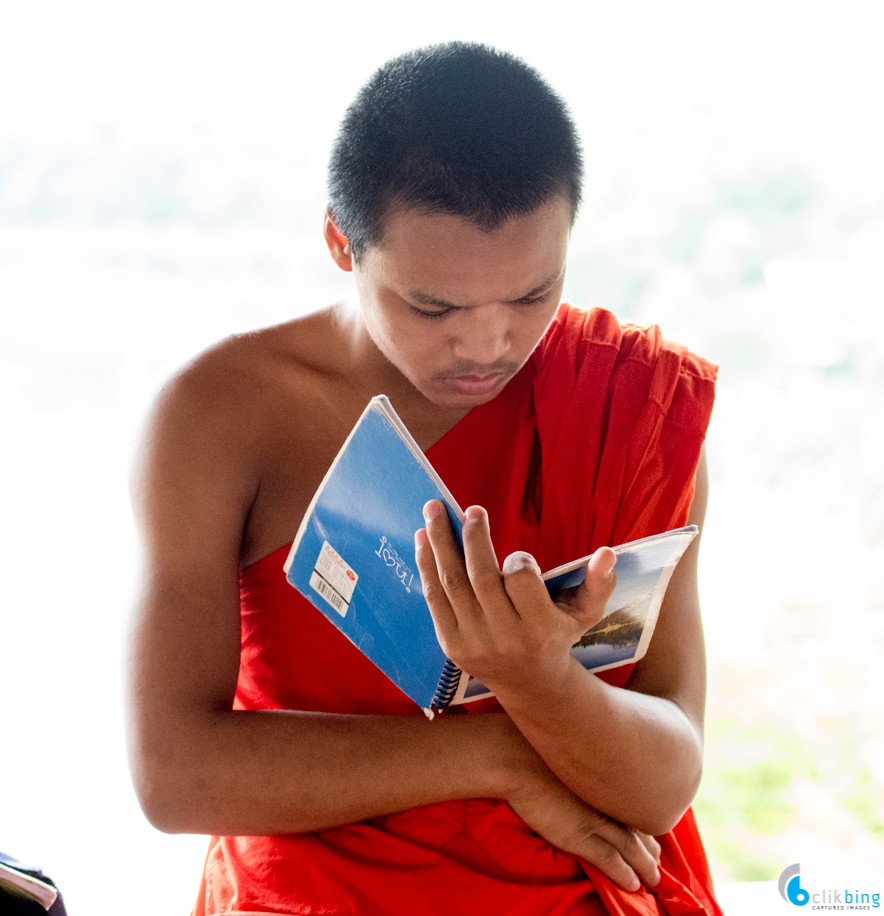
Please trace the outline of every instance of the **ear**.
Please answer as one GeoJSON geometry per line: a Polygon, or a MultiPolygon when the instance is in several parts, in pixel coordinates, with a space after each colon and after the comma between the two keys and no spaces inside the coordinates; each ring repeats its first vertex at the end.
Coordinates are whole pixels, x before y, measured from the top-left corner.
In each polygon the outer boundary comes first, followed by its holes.
{"type": "Polygon", "coordinates": [[[349,272],[353,271],[353,258],[349,242],[337,226],[330,212],[326,211],[324,219],[323,234],[329,251],[333,259],[340,269],[349,272]]]}

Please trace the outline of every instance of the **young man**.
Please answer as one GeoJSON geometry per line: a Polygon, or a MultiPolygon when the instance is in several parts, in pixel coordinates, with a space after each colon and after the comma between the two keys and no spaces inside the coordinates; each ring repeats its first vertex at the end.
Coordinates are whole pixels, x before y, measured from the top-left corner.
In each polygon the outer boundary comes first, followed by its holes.
{"type": "Polygon", "coordinates": [[[580,200],[581,158],[575,130],[559,98],[522,62],[484,47],[455,43],[407,54],[380,69],[349,108],[332,156],[325,238],[334,263],[355,276],[358,305],[336,305],[286,324],[226,341],[198,358],[165,387],[150,421],[132,493],[144,541],[144,579],[133,642],[130,755],[136,788],[148,817],[162,830],[213,833],[196,913],[717,913],[703,853],[689,810],[701,770],[704,658],[696,583],[696,547],[686,555],[672,580],[650,651],[641,664],[604,679],[585,672],[568,649],[599,613],[613,584],[612,552],[598,549],[580,593],[561,607],[547,598],[533,556],[546,568],[595,548],[703,519],[707,485],[700,454],[713,396],[714,367],[649,330],[621,326],[605,311],[586,313],[560,304],[569,232],[580,200]],[[430,721],[283,580],[282,561],[317,485],[372,394],[386,393],[467,512],[464,558],[454,549],[445,518],[431,502],[414,545],[425,593],[446,651],[496,691],[496,700],[430,721]]]}

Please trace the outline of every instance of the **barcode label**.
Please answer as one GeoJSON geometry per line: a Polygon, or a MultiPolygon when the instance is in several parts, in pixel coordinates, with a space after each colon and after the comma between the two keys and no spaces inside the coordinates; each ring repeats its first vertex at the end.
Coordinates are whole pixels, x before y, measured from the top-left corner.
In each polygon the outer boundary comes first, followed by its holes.
{"type": "Polygon", "coordinates": [[[330,585],[314,570],[311,575],[309,583],[312,588],[344,618],[349,610],[349,603],[330,585]]]}
{"type": "Polygon", "coordinates": [[[325,540],[314,564],[314,571],[343,598],[346,603],[351,602],[359,576],[346,560],[325,540]]]}

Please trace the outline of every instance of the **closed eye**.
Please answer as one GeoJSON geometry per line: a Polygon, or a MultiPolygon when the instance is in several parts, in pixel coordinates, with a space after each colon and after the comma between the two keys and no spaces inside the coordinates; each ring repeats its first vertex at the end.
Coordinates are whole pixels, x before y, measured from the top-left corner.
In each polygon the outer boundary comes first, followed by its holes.
{"type": "MultiPolygon", "coordinates": [[[[453,312],[469,310],[468,306],[449,305],[443,302],[438,302],[430,298],[416,294],[414,298],[424,306],[422,307],[408,303],[410,311],[422,318],[431,319],[441,318],[453,312]],[[427,302],[421,302],[425,297],[427,302]]],[[[505,304],[512,307],[529,307],[547,302],[552,294],[552,288],[548,288],[541,292],[533,292],[524,297],[506,302],[505,304]]]]}
{"type": "Polygon", "coordinates": [[[410,310],[417,315],[423,318],[430,319],[437,319],[443,317],[456,310],[455,307],[446,307],[435,310],[429,311],[409,305],[410,310]]]}
{"type": "Polygon", "coordinates": [[[539,295],[526,297],[509,302],[508,304],[516,306],[528,306],[543,303],[549,298],[550,292],[548,291],[539,295]]]}

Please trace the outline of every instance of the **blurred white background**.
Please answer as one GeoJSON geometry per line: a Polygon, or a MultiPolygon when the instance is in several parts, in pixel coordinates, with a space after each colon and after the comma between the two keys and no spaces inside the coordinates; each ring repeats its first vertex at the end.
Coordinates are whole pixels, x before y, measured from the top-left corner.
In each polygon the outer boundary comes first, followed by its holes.
{"type": "Polygon", "coordinates": [[[329,262],[320,236],[326,156],[341,112],[369,73],[391,55],[421,44],[456,38],[486,41],[525,57],[565,96],[582,129],[587,163],[586,199],[574,236],[567,294],[581,305],[607,304],[625,318],[651,322],[722,364],[720,394],[709,442],[713,495],[704,543],[703,586],[710,668],[707,774],[697,806],[715,873],[725,880],[774,879],[790,862],[819,863],[847,879],[884,873],[884,666],[884,490],[884,140],[880,96],[884,75],[873,3],[739,2],[476,4],[343,3],[306,8],[277,0],[248,4],[184,2],[131,5],[85,0],[7,5],[0,15],[0,558],[3,585],[0,636],[0,849],[42,866],[63,888],[71,914],[188,912],[196,891],[205,838],[161,836],[144,822],[130,789],[123,746],[120,681],[123,639],[132,593],[132,532],[125,477],[135,433],[151,394],[172,369],[221,335],[290,318],[349,292],[348,280],[329,262]]]}

